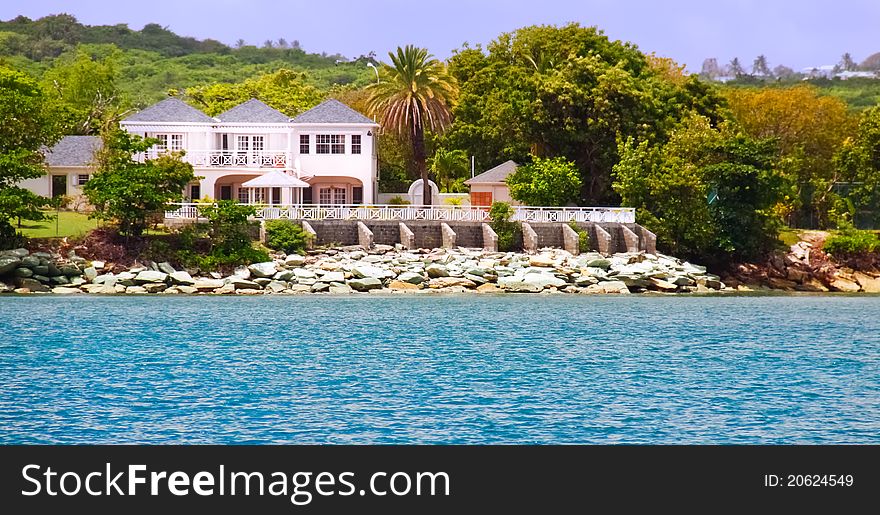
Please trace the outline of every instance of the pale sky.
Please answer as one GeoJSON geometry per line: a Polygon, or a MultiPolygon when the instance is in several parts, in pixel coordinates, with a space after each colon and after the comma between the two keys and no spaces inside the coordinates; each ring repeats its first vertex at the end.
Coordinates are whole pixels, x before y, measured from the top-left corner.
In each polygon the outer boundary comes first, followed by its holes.
{"type": "Polygon", "coordinates": [[[375,49],[381,59],[396,46],[411,43],[426,47],[438,57],[446,58],[465,41],[485,44],[501,33],[532,24],[561,24],[571,21],[602,27],[610,38],[635,42],[643,51],[669,56],[698,72],[704,57],[716,57],[722,65],[737,55],[746,66],[759,54],[766,54],[771,67],[782,64],[797,68],[837,63],[844,52],[850,52],[857,62],[880,49],[880,0],[715,0],[483,0],[443,0],[423,3],[416,0],[299,1],[241,0],[150,0],[143,2],[123,0],[2,0],[0,18],[7,20],[21,14],[33,18],[66,11],[83,23],[92,25],[126,23],[134,30],[154,21],[182,35],[216,39],[231,45],[240,38],[258,46],[267,39],[299,40],[305,50],[355,57],[375,49]]]}

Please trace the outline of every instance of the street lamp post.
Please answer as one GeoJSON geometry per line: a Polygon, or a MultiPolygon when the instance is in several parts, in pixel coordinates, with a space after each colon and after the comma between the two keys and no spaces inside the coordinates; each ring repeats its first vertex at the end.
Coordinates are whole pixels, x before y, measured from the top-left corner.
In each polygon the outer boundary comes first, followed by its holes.
{"type": "Polygon", "coordinates": [[[377,67],[371,62],[367,62],[367,66],[373,68],[376,75],[377,83],[378,85],[379,81],[379,73],[377,67]]]}

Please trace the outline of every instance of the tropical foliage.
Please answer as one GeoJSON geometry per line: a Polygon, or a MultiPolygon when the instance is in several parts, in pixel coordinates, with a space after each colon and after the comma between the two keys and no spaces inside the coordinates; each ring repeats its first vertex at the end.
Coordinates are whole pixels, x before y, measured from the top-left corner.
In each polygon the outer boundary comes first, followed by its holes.
{"type": "Polygon", "coordinates": [[[771,138],[777,142],[779,153],[778,158],[786,164],[782,169],[789,181],[795,185],[795,191],[785,201],[784,211],[792,225],[809,225],[813,222],[821,226],[827,226],[829,222],[826,215],[830,206],[832,188],[839,179],[838,171],[833,164],[834,157],[841,144],[851,133],[854,125],[845,103],[838,99],[820,94],[819,90],[810,86],[797,86],[788,88],[747,89],[741,88],[729,90],[726,94],[733,117],[748,135],[758,139],[771,138]]]}
{"type": "Polygon", "coordinates": [[[41,148],[54,142],[57,137],[46,102],[45,96],[36,81],[20,72],[0,66],[0,245],[9,245],[15,234],[11,219],[41,220],[44,216],[40,208],[48,204],[48,199],[36,195],[18,185],[21,181],[38,178],[45,173],[41,148]]]}
{"type": "Polygon", "coordinates": [[[773,210],[784,188],[783,178],[774,167],[775,144],[770,140],[754,140],[738,132],[728,123],[716,128],[704,117],[692,116],[674,130],[668,143],[659,145],[646,142],[636,143],[632,137],[620,145],[621,160],[615,167],[615,189],[621,196],[625,205],[636,207],[639,222],[657,234],[659,247],[678,255],[718,260],[754,258],[773,247],[778,229],[778,219],[773,210]]]}
{"type": "Polygon", "coordinates": [[[503,34],[489,44],[485,53],[481,47],[460,49],[450,60],[450,71],[462,87],[459,102],[454,111],[455,123],[445,138],[446,146],[462,149],[475,156],[479,168],[484,169],[501,160],[526,161],[531,154],[540,157],[563,157],[575,163],[581,177],[580,202],[592,205],[615,204],[620,200],[611,188],[611,169],[617,160],[617,139],[631,137],[641,141],[664,139],[668,130],[683,116],[693,110],[714,120],[719,119],[720,98],[713,88],[692,77],[682,77],[666,63],[658,62],[656,67],[633,45],[610,40],[598,29],[572,24],[563,27],[534,26],[503,34]]]}
{"type": "Polygon", "coordinates": [[[140,161],[135,159],[135,154],[146,151],[155,144],[155,140],[142,138],[114,128],[105,135],[103,149],[99,152],[97,170],[92,178],[83,188],[83,192],[95,209],[94,217],[116,223],[121,234],[139,238],[147,227],[149,218],[162,211],[169,202],[180,201],[184,187],[195,179],[192,165],[181,160],[180,156],[171,154],[163,155],[155,159],[140,161]]]}
{"type": "Polygon", "coordinates": [[[265,226],[266,234],[266,244],[269,248],[282,251],[288,254],[299,253],[303,253],[309,243],[310,235],[303,229],[302,225],[289,220],[274,220],[266,222],[265,226]]]}
{"type": "MultiPolygon", "coordinates": [[[[403,48],[398,48],[396,53],[389,53],[392,65],[383,65],[380,75],[380,81],[367,87],[370,94],[368,105],[369,111],[378,116],[380,124],[389,130],[408,135],[412,148],[413,161],[424,185],[428,183],[427,155],[425,147],[425,131],[443,132],[451,123],[451,109],[456,98],[457,91],[454,79],[448,75],[445,64],[434,58],[427,50],[409,45],[403,48]]],[[[423,189],[423,204],[431,205],[431,190],[426,185],[423,189]]]]}
{"type": "Polygon", "coordinates": [[[564,206],[574,202],[578,199],[581,186],[581,179],[574,164],[563,157],[549,158],[535,157],[531,163],[518,167],[516,171],[508,176],[506,181],[512,198],[524,204],[534,206],[564,206]]]}
{"type": "Polygon", "coordinates": [[[441,148],[436,150],[431,161],[431,169],[441,192],[448,193],[468,192],[467,188],[464,184],[464,180],[467,176],[469,168],[467,154],[461,150],[450,150],[441,148]]]}

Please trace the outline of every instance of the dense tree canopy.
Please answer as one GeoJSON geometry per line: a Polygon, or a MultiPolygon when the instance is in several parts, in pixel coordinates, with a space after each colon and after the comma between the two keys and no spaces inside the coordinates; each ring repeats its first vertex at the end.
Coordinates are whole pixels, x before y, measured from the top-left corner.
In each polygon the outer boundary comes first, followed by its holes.
{"type": "Polygon", "coordinates": [[[549,158],[534,157],[532,162],[521,166],[506,179],[512,198],[526,205],[537,206],[565,206],[578,200],[581,184],[581,179],[576,166],[563,157],[549,158]]]}
{"type": "Polygon", "coordinates": [[[21,72],[0,66],[0,239],[7,240],[15,233],[9,218],[20,218],[38,220],[43,217],[38,209],[49,201],[18,186],[21,181],[37,178],[45,174],[41,148],[53,143],[57,137],[43,93],[36,81],[21,72]]]}
{"type": "Polygon", "coordinates": [[[56,121],[62,134],[91,134],[99,132],[103,126],[119,120],[120,110],[128,104],[117,86],[119,78],[118,66],[119,52],[115,50],[105,57],[94,57],[81,48],[64,55],[55,61],[52,66],[43,76],[42,84],[55,112],[56,121]]]}
{"type": "Polygon", "coordinates": [[[221,83],[187,89],[187,97],[191,103],[209,115],[214,116],[252,98],[258,99],[289,116],[293,116],[314,106],[322,100],[323,95],[314,87],[306,83],[304,74],[285,69],[238,83],[221,83]]]}
{"type": "Polygon", "coordinates": [[[660,248],[678,255],[723,261],[730,258],[743,259],[754,258],[773,247],[779,220],[773,208],[779,201],[786,185],[774,166],[776,150],[772,140],[756,140],[738,133],[728,123],[714,129],[705,117],[694,116],[684,121],[674,132],[667,144],[654,145],[629,138],[621,144],[621,159],[614,169],[616,180],[614,186],[621,196],[625,205],[637,208],[637,220],[657,234],[660,248]]]}
{"type": "Polygon", "coordinates": [[[693,109],[716,120],[720,99],[713,90],[696,79],[675,73],[675,67],[663,62],[657,67],[633,45],[609,40],[600,30],[571,24],[563,27],[533,26],[502,35],[489,45],[485,54],[481,48],[462,48],[451,58],[450,69],[461,85],[461,99],[454,112],[456,121],[446,139],[445,146],[468,150],[483,169],[506,159],[525,160],[530,153],[540,157],[562,156],[574,162],[582,176],[581,203],[608,204],[618,200],[611,188],[611,168],[617,160],[617,137],[633,137],[639,140],[662,140],[669,128],[686,113],[693,109]]]}
{"type": "Polygon", "coordinates": [[[844,214],[849,218],[848,222],[863,212],[869,215],[875,223],[880,222],[880,106],[865,112],[860,119],[855,136],[844,141],[835,159],[835,163],[838,174],[837,178],[841,187],[836,193],[835,213],[844,214]]]}
{"type": "Polygon", "coordinates": [[[736,88],[726,92],[733,117],[746,133],[755,138],[771,138],[777,140],[780,157],[788,160],[784,169],[789,181],[796,185],[796,190],[786,203],[790,221],[797,225],[810,225],[811,220],[822,225],[828,224],[825,214],[829,206],[828,196],[838,175],[832,161],[837,150],[852,131],[853,121],[844,102],[836,98],[821,94],[816,88],[809,86],[798,86],[787,88],[736,88]]]}

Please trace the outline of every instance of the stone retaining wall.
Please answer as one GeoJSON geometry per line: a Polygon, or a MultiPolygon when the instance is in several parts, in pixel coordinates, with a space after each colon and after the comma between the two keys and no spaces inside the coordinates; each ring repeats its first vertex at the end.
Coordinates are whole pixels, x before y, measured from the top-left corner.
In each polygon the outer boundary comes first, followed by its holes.
{"type": "MultiPolygon", "coordinates": [[[[652,253],[656,253],[656,237],[648,230],[637,224],[601,223],[586,222],[577,224],[579,228],[590,233],[591,241],[591,250],[601,251],[600,245],[596,233],[597,226],[603,228],[610,236],[609,253],[627,252],[627,245],[624,236],[624,227],[633,232],[638,238],[638,250],[652,253]]],[[[308,221],[317,234],[316,245],[338,244],[343,245],[358,245],[357,221],[337,220],[308,221]]],[[[428,221],[405,221],[406,226],[414,233],[414,248],[437,248],[442,247],[443,242],[440,222],[428,221]]],[[[456,234],[456,245],[469,248],[481,248],[485,246],[481,222],[446,222],[456,234]]],[[[531,222],[530,225],[537,235],[537,248],[564,248],[562,223],[539,223],[531,222]]],[[[375,244],[393,245],[400,243],[400,221],[363,221],[362,223],[372,231],[375,244]]],[[[522,240],[518,238],[518,246],[522,246],[522,240]]]]}

